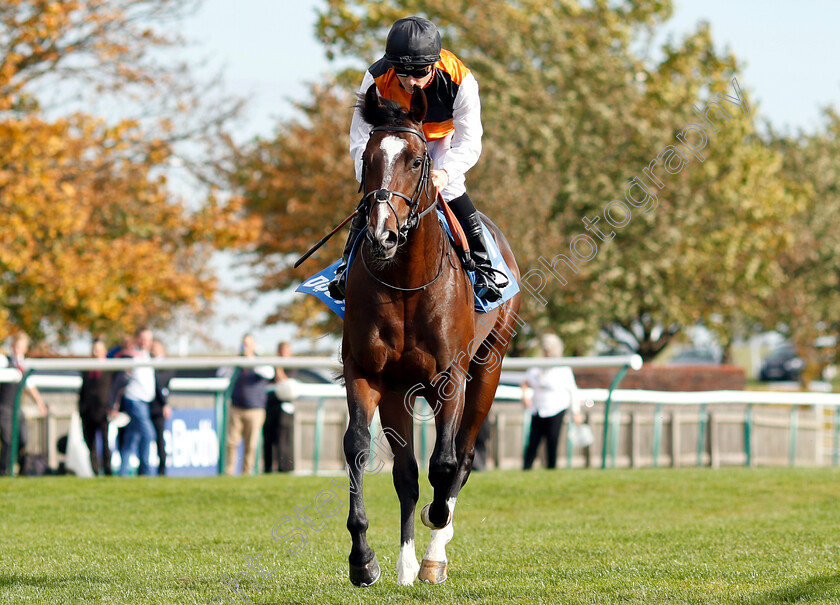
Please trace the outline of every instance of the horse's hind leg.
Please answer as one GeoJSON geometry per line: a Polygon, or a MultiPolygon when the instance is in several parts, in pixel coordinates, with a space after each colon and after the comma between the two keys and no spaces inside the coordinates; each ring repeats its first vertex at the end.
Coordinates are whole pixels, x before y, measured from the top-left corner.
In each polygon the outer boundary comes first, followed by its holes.
{"type": "Polygon", "coordinates": [[[411,586],[417,577],[420,566],[416,558],[414,532],[415,507],[419,496],[418,467],[413,449],[413,417],[408,410],[413,408],[413,400],[409,402],[411,407],[403,406],[403,397],[394,398],[387,396],[380,405],[380,420],[394,455],[393,466],[393,481],[400,502],[401,514],[401,535],[399,556],[397,562],[397,585],[411,586]]]}
{"type": "MultiPolygon", "coordinates": [[[[466,483],[470,475],[475,454],[475,442],[478,434],[488,415],[494,400],[501,369],[500,363],[492,366],[474,360],[469,369],[472,379],[467,386],[463,418],[456,439],[456,455],[459,462],[455,480],[452,485],[449,497],[454,499],[466,483]]],[[[478,351],[476,359],[502,359],[507,343],[499,341],[492,333],[478,351]]]]}
{"type": "Polygon", "coordinates": [[[371,387],[367,380],[358,376],[351,363],[344,366],[348,398],[349,424],[344,437],[344,448],[350,483],[350,502],[347,526],[352,538],[352,546],[349,558],[349,574],[351,582],[356,586],[369,586],[378,580],[381,572],[373,550],[369,546],[366,537],[368,525],[363,496],[363,475],[370,453],[370,436],[369,427],[381,394],[371,387]]]}

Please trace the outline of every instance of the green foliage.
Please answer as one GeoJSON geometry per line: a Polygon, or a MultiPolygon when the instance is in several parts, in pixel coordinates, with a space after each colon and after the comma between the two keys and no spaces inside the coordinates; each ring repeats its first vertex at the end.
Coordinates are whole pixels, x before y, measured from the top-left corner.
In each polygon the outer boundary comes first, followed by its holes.
{"type": "MultiPolygon", "coordinates": [[[[700,322],[712,327],[725,347],[758,324],[772,324],[770,311],[786,272],[783,265],[794,244],[789,221],[804,210],[806,184],[783,169],[783,152],[754,134],[759,112],[746,81],[734,90],[740,64],[731,53],[717,49],[709,25],[702,23],[682,40],[668,42],[655,54],[650,46],[654,32],[672,15],[670,1],[608,2],[488,0],[480,3],[445,0],[330,0],[321,12],[317,32],[329,55],[354,58],[361,69],[380,57],[388,29],[395,19],[417,12],[440,26],[445,47],[455,52],[474,72],[480,84],[485,135],[482,160],[467,176],[472,198],[508,235],[523,273],[541,271],[548,284],[539,297],[525,293],[522,315],[536,331],[553,330],[563,335],[569,352],[586,353],[598,337],[624,343],[650,361],[684,328],[700,322]],[[623,200],[631,215],[627,224],[610,229],[604,213],[612,200],[623,200]],[[655,204],[632,205],[624,190],[636,178],[657,198],[655,204]],[[665,174],[661,154],[669,145],[679,150],[687,163],[673,174],[665,174]],[[676,137],[682,133],[695,145],[700,135],[683,128],[702,123],[707,141],[700,158],[676,137]],[[561,254],[568,255],[577,241],[579,256],[573,268],[555,264],[562,279],[544,268],[561,254]],[[715,102],[723,112],[712,109],[706,125],[695,113],[715,102]],[[599,236],[583,220],[598,221],[599,236]],[[597,246],[587,258],[587,241],[597,246]]],[[[305,110],[312,127],[298,136],[326,137],[321,121],[335,129],[333,137],[345,142],[346,130],[339,130],[330,113],[314,114],[318,100],[305,110]]],[[[334,206],[306,190],[307,204],[319,204],[328,216],[334,206]]],[[[352,90],[357,84],[348,70],[338,78],[352,90]]],[[[352,182],[352,170],[348,161],[346,172],[333,177],[352,182]]],[[[270,145],[289,146],[283,135],[270,145]]],[[[318,160],[335,166],[338,156],[318,160]]],[[[348,212],[354,196],[343,198],[348,212]]]]}
{"type": "MultiPolygon", "coordinates": [[[[335,236],[308,261],[295,270],[293,262],[353,211],[358,186],[353,177],[353,164],[348,152],[350,123],[354,98],[338,87],[313,87],[313,102],[297,106],[305,119],[280,125],[274,139],[268,140],[258,139],[237,150],[231,180],[235,193],[251,216],[259,218],[265,225],[256,244],[256,262],[262,266],[260,291],[282,290],[298,283],[314,272],[313,267],[323,267],[340,257],[346,236],[346,229],[335,236]]],[[[327,331],[339,331],[341,323],[332,313],[326,313],[323,304],[311,297],[298,296],[292,303],[281,307],[269,321],[285,321],[297,324],[300,336],[316,336],[327,331]]]]}
{"type": "Polygon", "coordinates": [[[767,323],[770,328],[781,327],[788,332],[805,364],[802,374],[803,384],[818,378],[825,365],[834,360],[817,350],[814,342],[819,336],[840,334],[840,239],[835,228],[840,218],[840,117],[834,109],[824,111],[825,132],[793,137],[771,132],[769,144],[785,158],[781,169],[786,178],[790,180],[801,202],[789,222],[787,233],[793,242],[780,257],[782,276],[775,288],[769,311],[773,321],[767,323]]]}

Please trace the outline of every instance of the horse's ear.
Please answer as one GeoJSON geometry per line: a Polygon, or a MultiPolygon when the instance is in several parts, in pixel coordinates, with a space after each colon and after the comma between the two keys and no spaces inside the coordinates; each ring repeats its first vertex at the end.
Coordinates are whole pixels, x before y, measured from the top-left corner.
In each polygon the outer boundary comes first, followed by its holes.
{"type": "Polygon", "coordinates": [[[377,92],[377,87],[374,82],[368,89],[365,95],[364,103],[366,108],[370,110],[374,110],[380,105],[379,96],[377,92]]]}
{"type": "Polygon", "coordinates": [[[426,115],[428,107],[427,99],[424,90],[416,86],[412,95],[409,116],[414,122],[422,123],[426,115]]]}

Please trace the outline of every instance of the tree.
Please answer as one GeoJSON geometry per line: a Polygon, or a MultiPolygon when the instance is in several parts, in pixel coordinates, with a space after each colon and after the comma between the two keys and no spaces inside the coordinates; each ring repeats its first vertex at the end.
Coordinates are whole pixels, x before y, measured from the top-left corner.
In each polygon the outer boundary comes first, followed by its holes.
{"type": "Polygon", "coordinates": [[[145,161],[126,161],[120,147],[126,138],[143,136],[128,123],[110,127],[81,115],[48,123],[34,116],[0,125],[0,229],[4,240],[0,250],[0,298],[10,324],[39,338],[49,334],[66,335],[72,327],[108,334],[130,331],[142,323],[165,324],[177,306],[188,304],[197,312],[206,311],[217,283],[207,266],[208,256],[215,246],[226,246],[246,239],[245,224],[230,215],[238,206],[209,203],[195,212],[169,197],[164,176],[152,174],[165,160],[165,151],[152,144],[145,161]]]}
{"type": "Polygon", "coordinates": [[[182,16],[197,3],[184,0],[76,0],[61,2],[14,0],[0,5],[0,231],[4,237],[0,249],[0,338],[15,330],[27,331],[37,340],[50,336],[62,339],[77,331],[116,334],[146,323],[164,325],[178,307],[187,306],[200,313],[208,311],[217,285],[208,263],[212,250],[246,243],[254,222],[243,222],[236,201],[224,201],[211,189],[206,168],[217,158],[199,162],[189,155],[181,156],[207,186],[206,198],[197,203],[175,198],[168,189],[167,173],[181,145],[187,144],[195,149],[215,138],[238,107],[232,100],[201,98],[214,85],[199,85],[191,79],[186,65],[161,63],[155,53],[179,45],[179,36],[168,33],[171,21],[182,16]],[[109,122],[90,113],[102,106],[122,116],[109,122]]]}
{"type": "Polygon", "coordinates": [[[840,116],[833,108],[824,110],[825,129],[812,134],[783,135],[777,132],[770,132],[769,144],[781,153],[784,160],[781,170],[792,183],[800,200],[795,214],[791,217],[787,231],[793,242],[779,257],[782,272],[770,305],[773,321],[763,324],[770,329],[781,329],[791,338],[805,366],[800,373],[803,388],[807,388],[810,381],[819,378],[826,364],[834,360],[816,347],[819,337],[829,335],[837,337],[840,333],[840,242],[835,227],[840,216],[840,116]]]}
{"type": "Polygon", "coordinates": [[[729,83],[738,70],[734,56],[716,52],[709,28],[704,24],[679,44],[667,43],[658,62],[638,50],[671,14],[670,2],[559,2],[490,0],[486,2],[332,0],[322,13],[318,31],[330,54],[350,55],[369,61],[378,55],[389,24],[403,15],[421,11],[441,27],[445,39],[477,74],[482,92],[485,149],[483,161],[469,176],[473,195],[510,236],[522,271],[539,270],[554,284],[539,297],[526,295],[525,316],[543,330],[557,325],[576,353],[588,349],[600,329],[613,340],[623,341],[649,361],[685,326],[713,315],[736,316],[769,296],[779,269],[775,253],[787,243],[779,234],[792,209],[782,202],[785,187],[776,174],[781,159],[749,134],[754,108],[744,92],[750,115],[720,100],[731,111],[702,163],[681,149],[691,167],[656,188],[642,172],[687,124],[697,120],[690,106],[716,100],[715,92],[734,96],[729,83]],[[612,200],[623,200],[627,183],[636,176],[657,198],[655,210],[634,213],[632,223],[617,230],[611,241],[600,241],[582,222],[584,217],[605,227],[604,208],[612,200]],[[598,247],[595,257],[570,269],[561,264],[562,280],[538,262],[565,253],[581,234],[598,247]]]}
{"type": "MultiPolygon", "coordinates": [[[[353,177],[353,164],[348,152],[350,123],[354,98],[337,88],[315,86],[312,90],[313,102],[297,105],[304,118],[280,125],[274,138],[270,140],[257,139],[237,151],[231,178],[234,191],[243,202],[249,213],[263,222],[264,228],[255,246],[254,266],[261,266],[260,291],[286,290],[340,257],[346,237],[346,230],[337,234],[311,259],[294,270],[293,262],[352,212],[358,200],[358,185],[353,177]]],[[[281,306],[268,322],[286,321],[298,325],[302,337],[340,331],[340,321],[313,297],[295,297],[292,304],[281,306]]]]}
{"type": "MultiPolygon", "coordinates": [[[[422,13],[441,27],[445,46],[453,49],[476,74],[481,88],[484,147],[482,159],[467,177],[472,197],[509,237],[523,273],[530,276],[522,312],[534,330],[560,331],[570,352],[585,353],[600,335],[626,344],[650,361],[686,325],[723,317],[716,325],[723,340],[771,296],[780,273],[779,252],[791,243],[783,227],[797,206],[780,171],[781,157],[753,134],[755,107],[745,86],[733,91],[738,65],[734,56],[716,51],[709,26],[703,24],[679,43],[667,42],[656,61],[648,53],[653,32],[671,15],[670,1],[606,2],[488,0],[480,3],[445,0],[330,0],[320,15],[318,33],[330,56],[354,57],[362,68],[380,57],[389,26],[405,14],[422,13]],[[701,120],[691,106],[712,112],[701,120]],[[687,125],[699,122],[705,128],[683,131],[687,125]],[[699,151],[701,136],[707,136],[707,149],[699,151]],[[666,160],[674,173],[663,172],[666,160]]],[[[318,110],[317,100],[304,111],[309,123],[294,125],[295,140],[305,140],[321,158],[297,148],[284,131],[270,144],[278,155],[291,150],[309,166],[341,167],[332,178],[354,187],[346,154],[346,124],[334,123],[335,112],[318,110]],[[338,131],[341,140],[325,144],[338,131]]],[[[298,187],[298,163],[274,162],[284,189],[263,198],[301,199],[308,210],[319,205],[328,216],[333,211],[324,188],[298,187]]],[[[351,68],[338,76],[341,83],[360,81],[359,72],[351,68]]],[[[286,286],[294,282],[295,274],[285,269],[286,286]]],[[[299,228],[289,221],[289,233],[299,228]]]]}

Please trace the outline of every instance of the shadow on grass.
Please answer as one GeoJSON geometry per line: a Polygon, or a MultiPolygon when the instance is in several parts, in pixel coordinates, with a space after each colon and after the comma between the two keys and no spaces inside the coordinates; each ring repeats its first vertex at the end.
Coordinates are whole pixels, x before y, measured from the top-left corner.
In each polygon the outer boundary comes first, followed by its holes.
{"type": "Polygon", "coordinates": [[[744,601],[745,605],[797,603],[805,603],[819,601],[840,602],[840,574],[814,576],[800,583],[770,591],[749,598],[744,601]]]}

